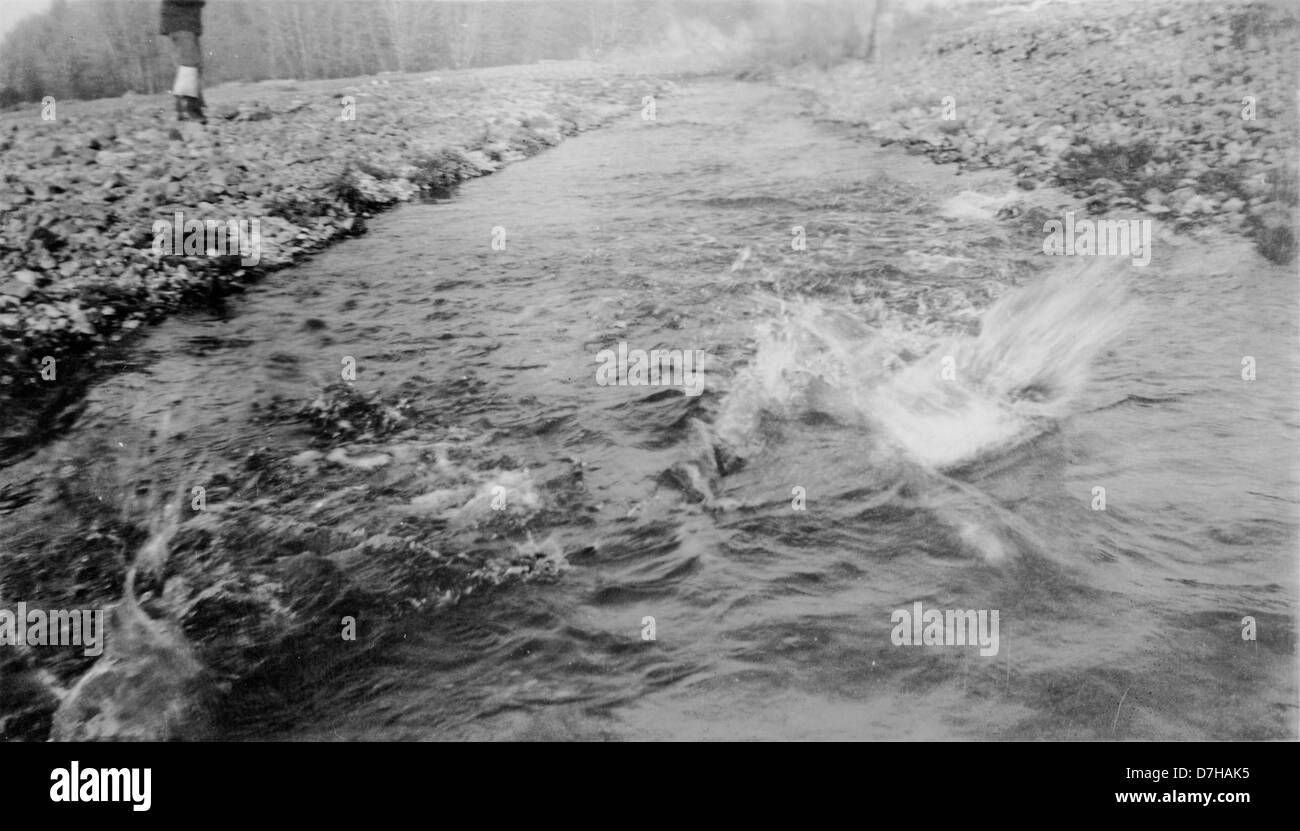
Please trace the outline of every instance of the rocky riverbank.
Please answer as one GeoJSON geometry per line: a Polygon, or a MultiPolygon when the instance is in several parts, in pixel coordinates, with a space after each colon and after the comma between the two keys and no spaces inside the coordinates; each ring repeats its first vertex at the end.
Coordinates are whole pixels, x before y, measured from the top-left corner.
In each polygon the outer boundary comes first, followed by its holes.
{"type": "Polygon", "coordinates": [[[816,94],[822,118],[863,129],[873,138],[969,170],[994,167],[1011,171],[1025,190],[1047,185],[1067,191],[1087,213],[1148,217],[1174,232],[1195,234],[1209,227],[1249,235],[1266,258],[1282,264],[1295,258],[1299,195],[1296,160],[1300,142],[1296,89],[1300,86],[1300,19],[1293,7],[1268,4],[1090,3],[1005,6],[960,31],[937,35],[910,55],[891,55],[876,64],[851,63],[826,72],[791,72],[786,82],[816,94]]]}

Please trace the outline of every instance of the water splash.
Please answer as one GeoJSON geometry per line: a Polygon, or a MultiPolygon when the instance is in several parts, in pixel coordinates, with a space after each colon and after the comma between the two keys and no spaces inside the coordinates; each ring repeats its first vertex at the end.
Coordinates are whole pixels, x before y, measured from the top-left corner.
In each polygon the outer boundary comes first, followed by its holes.
{"type": "Polygon", "coordinates": [[[1130,316],[1124,283],[1126,267],[1105,259],[1093,259],[1002,295],[982,316],[979,335],[939,335],[903,316],[884,314],[870,325],[848,312],[810,301],[779,301],[779,314],[762,328],[754,361],[739,374],[713,425],[717,437],[743,457],[762,450],[764,417],[790,419],[812,411],[867,428],[881,447],[890,448],[927,470],[944,471],[1019,445],[1068,415],[1088,381],[1094,360],[1123,329],[1130,316]]]}
{"type": "MultiPolygon", "coordinates": [[[[188,500],[188,483],[207,480],[201,473],[207,458],[202,453],[179,479],[172,498],[153,511],[149,536],[128,567],[121,600],[107,610],[104,653],[63,697],[53,717],[52,735],[57,741],[202,739],[210,733],[211,678],[162,593],[166,580],[172,540],[182,523],[188,500]],[[141,604],[149,599],[157,616],[149,614],[141,604]]],[[[176,432],[171,408],[160,414],[154,433],[162,447],[176,432]]],[[[126,482],[135,479],[150,461],[150,450],[138,451],[121,474],[126,482]]]]}
{"type": "Polygon", "coordinates": [[[1041,281],[1006,294],[983,316],[979,336],[948,339],[884,383],[852,388],[858,409],[880,428],[882,437],[898,446],[911,459],[931,469],[946,469],[1004,451],[1028,440],[1070,414],[1088,383],[1095,359],[1123,329],[1128,318],[1123,272],[1106,260],[1090,260],[1081,268],[1059,271],[1041,281]]]}

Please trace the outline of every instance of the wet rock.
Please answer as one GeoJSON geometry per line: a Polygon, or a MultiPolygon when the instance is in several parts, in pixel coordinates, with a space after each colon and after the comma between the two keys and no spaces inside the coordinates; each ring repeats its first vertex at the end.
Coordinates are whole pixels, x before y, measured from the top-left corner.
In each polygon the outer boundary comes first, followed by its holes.
{"type": "Polygon", "coordinates": [[[312,425],[320,435],[330,438],[354,438],[360,435],[382,436],[399,428],[407,422],[410,401],[403,399],[390,403],[383,401],[378,391],[367,396],[346,383],[336,382],[325,387],[317,398],[301,407],[296,415],[312,425]]]}
{"type": "Polygon", "coordinates": [[[691,503],[712,504],[715,499],[710,482],[697,465],[686,462],[678,462],[660,474],[657,480],[660,484],[677,490],[691,503]]]}
{"type": "Polygon", "coordinates": [[[0,295],[6,295],[17,299],[22,300],[29,296],[34,290],[31,284],[15,279],[11,279],[0,284],[0,295]]]}
{"type": "Polygon", "coordinates": [[[1257,248],[1262,255],[1271,262],[1278,264],[1284,264],[1292,262],[1296,258],[1297,246],[1294,228],[1283,225],[1262,228],[1256,235],[1257,248]]]}

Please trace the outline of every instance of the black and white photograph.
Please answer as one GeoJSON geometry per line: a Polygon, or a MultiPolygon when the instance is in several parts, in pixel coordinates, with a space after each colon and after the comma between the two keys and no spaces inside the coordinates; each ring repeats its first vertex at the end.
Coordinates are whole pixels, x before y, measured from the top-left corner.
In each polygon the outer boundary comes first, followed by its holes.
{"type": "MultiPolygon", "coordinates": [[[[783,742],[1292,743],[1300,739],[1300,270],[1300,1],[1215,0],[0,0],[0,743],[783,742]]],[[[1095,801],[1251,802],[1250,769],[1191,754],[1166,769],[1131,763],[1095,801]]],[[[63,751],[46,802],[119,801],[150,810],[149,784],[63,751]]]]}

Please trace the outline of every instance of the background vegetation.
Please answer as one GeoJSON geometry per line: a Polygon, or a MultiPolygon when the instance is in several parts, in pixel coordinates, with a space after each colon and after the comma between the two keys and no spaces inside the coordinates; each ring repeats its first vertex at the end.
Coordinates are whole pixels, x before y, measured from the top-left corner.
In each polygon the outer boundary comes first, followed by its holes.
{"type": "MultiPolygon", "coordinates": [[[[274,78],[313,79],[350,77],[387,71],[412,72],[572,59],[604,58],[614,51],[650,47],[681,36],[683,27],[731,36],[757,17],[763,4],[748,0],[504,0],[497,2],[442,2],[438,0],[221,0],[205,7],[203,45],[207,58],[206,79],[209,84],[274,78]]],[[[51,97],[85,99],[117,96],[129,91],[148,95],[169,90],[174,69],[169,40],[158,34],[159,0],[58,0],[49,12],[19,23],[0,44],[0,106],[51,97]]]]}

